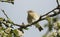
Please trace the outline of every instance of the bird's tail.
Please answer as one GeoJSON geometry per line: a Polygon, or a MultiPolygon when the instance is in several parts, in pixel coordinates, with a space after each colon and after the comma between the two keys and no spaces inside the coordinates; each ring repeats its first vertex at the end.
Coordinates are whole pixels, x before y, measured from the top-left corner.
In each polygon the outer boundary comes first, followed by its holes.
{"type": "Polygon", "coordinates": [[[36,25],[35,23],[36,29],[37,27],[39,31],[43,30],[43,29],[39,24],[38,22],[36,25]]]}

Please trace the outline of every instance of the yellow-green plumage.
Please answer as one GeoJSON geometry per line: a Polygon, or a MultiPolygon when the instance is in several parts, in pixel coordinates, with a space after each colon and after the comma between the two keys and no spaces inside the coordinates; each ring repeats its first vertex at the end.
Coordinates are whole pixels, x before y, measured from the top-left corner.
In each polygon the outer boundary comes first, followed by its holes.
{"type": "MultiPolygon", "coordinates": [[[[28,15],[27,19],[28,23],[31,23],[38,20],[39,18],[39,17],[34,11],[30,10],[28,11],[28,15]]],[[[39,31],[43,30],[43,28],[38,24],[40,23],[36,23],[35,25],[37,29],[38,27],[39,31]]]]}

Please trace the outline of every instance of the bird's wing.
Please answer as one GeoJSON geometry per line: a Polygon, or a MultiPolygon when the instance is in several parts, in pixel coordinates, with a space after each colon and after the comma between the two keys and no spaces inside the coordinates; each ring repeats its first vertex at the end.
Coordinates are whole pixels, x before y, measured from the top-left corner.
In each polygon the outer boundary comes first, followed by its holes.
{"type": "Polygon", "coordinates": [[[34,13],[31,15],[35,16],[33,18],[35,21],[39,19],[39,17],[37,13],[34,13]]]}
{"type": "Polygon", "coordinates": [[[27,19],[28,23],[32,23],[32,18],[29,14],[27,17],[27,19]]]}

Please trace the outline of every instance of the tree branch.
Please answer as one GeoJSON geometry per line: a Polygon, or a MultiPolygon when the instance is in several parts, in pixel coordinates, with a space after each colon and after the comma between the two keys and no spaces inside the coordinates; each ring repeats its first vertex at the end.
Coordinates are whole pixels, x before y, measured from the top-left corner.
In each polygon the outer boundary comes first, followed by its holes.
{"type": "Polygon", "coordinates": [[[59,5],[59,4],[58,0],[56,0],[58,7],[59,5]]]}
{"type": "Polygon", "coordinates": [[[8,18],[9,18],[5,12],[5,11],[1,9],[1,10],[8,20],[8,18]]]}

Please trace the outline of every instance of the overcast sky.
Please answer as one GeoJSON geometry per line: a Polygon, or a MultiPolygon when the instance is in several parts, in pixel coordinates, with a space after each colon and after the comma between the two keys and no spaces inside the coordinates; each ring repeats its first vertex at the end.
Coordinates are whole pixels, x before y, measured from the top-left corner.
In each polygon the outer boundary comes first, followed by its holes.
{"type": "MultiPolygon", "coordinates": [[[[11,21],[12,19],[15,23],[20,24],[23,22],[26,24],[27,24],[27,11],[29,10],[33,10],[34,11],[39,15],[43,15],[55,8],[57,6],[56,1],[57,0],[15,0],[14,3],[14,5],[6,3],[1,3],[0,1],[0,10],[1,9],[3,9],[5,10],[7,15],[11,18],[11,21]]],[[[43,27],[46,22],[45,20],[45,22],[43,21],[40,22],[41,26],[45,29],[43,31],[39,32],[37,28],[35,26],[31,26],[30,25],[29,30],[24,30],[24,37],[42,37],[42,36],[47,30],[47,29],[43,27]]],[[[1,10],[0,11],[0,15],[1,17],[5,17],[2,12],[1,10]]]]}

